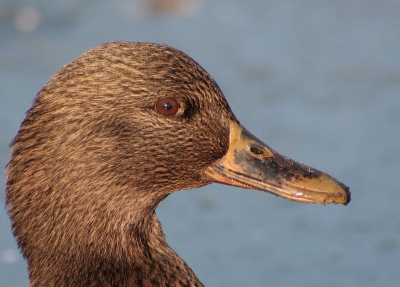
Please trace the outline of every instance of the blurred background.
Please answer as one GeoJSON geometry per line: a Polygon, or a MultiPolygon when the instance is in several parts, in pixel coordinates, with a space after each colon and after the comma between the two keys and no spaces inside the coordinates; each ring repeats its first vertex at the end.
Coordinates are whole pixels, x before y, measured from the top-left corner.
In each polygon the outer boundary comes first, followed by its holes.
{"type": "MultiPolygon", "coordinates": [[[[259,138],[281,153],[329,173],[351,187],[353,201],[347,206],[305,205],[288,201],[265,193],[214,184],[200,189],[176,193],[168,197],[157,210],[169,243],[188,263],[206,286],[364,286],[400,286],[400,193],[398,181],[400,164],[400,2],[396,0],[354,0],[324,1],[302,0],[167,0],[137,1],[131,0],[93,1],[0,0],[0,167],[5,167],[9,157],[9,145],[37,92],[59,69],[89,48],[104,42],[120,40],[165,43],[186,52],[204,67],[219,84],[238,119],[259,138]]],[[[0,212],[0,287],[28,286],[26,265],[11,234],[6,210],[2,208],[0,212]]],[[[5,207],[4,183],[0,188],[0,206],[5,207]]]]}

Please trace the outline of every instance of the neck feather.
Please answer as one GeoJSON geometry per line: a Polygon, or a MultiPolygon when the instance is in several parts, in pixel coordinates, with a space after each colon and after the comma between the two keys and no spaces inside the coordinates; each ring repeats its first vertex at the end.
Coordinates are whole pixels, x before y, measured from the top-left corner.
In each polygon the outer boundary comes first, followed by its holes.
{"type": "Polygon", "coordinates": [[[203,286],[191,269],[167,244],[159,221],[153,212],[152,214],[134,223],[122,225],[119,233],[112,229],[104,230],[102,235],[93,242],[81,233],[81,244],[77,246],[65,247],[56,254],[52,252],[42,253],[50,256],[39,256],[28,262],[31,282],[31,287],[36,286],[203,286]]]}

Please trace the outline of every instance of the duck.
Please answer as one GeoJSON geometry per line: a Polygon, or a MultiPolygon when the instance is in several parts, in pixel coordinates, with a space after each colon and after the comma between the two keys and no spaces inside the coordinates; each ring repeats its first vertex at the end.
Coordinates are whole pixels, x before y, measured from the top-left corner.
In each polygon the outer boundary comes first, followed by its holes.
{"type": "Polygon", "coordinates": [[[351,197],[347,186],[327,174],[280,154],[250,133],[235,117],[217,83],[199,64],[183,52],[167,45],[123,41],[106,43],[90,49],[57,72],[38,93],[10,146],[10,159],[6,167],[6,208],[11,221],[12,231],[20,250],[28,265],[30,286],[204,286],[190,267],[167,243],[155,210],[160,203],[173,192],[200,187],[214,182],[267,192],[299,203],[348,204],[351,197]]]}

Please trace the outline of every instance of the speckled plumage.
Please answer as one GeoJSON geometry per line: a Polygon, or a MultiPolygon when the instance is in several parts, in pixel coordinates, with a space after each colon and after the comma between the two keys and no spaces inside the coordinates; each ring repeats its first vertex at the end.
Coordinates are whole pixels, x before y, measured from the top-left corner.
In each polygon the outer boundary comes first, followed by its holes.
{"type": "Polygon", "coordinates": [[[281,155],[255,137],[239,124],[214,80],[194,61],[182,52],[164,45],[141,43],[115,42],[93,48],[63,68],[39,92],[11,146],[11,158],[6,169],[6,201],[14,235],[28,264],[31,287],[46,286],[203,286],[190,268],[167,244],[155,211],[159,203],[174,191],[202,186],[213,181],[245,188],[257,189],[303,203],[348,204],[351,196],[348,187],[327,174],[281,155]]]}
{"type": "Polygon", "coordinates": [[[14,234],[24,256],[28,261],[31,286],[203,286],[190,268],[167,244],[155,211],[158,204],[173,191],[206,185],[211,181],[204,176],[204,168],[224,155],[228,147],[229,129],[228,121],[235,119],[217,84],[197,63],[183,53],[170,47],[156,44],[118,42],[105,44],[91,49],[66,66],[49,81],[38,94],[12,144],[11,159],[7,166],[6,179],[7,206],[14,234]],[[173,117],[161,116],[154,108],[157,99],[171,95],[180,102],[183,113],[173,117]]]}

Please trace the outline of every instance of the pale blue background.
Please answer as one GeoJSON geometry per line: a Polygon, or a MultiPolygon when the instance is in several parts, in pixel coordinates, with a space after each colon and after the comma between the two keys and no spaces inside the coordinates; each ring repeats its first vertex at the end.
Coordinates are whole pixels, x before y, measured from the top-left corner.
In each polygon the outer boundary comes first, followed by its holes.
{"type": "MultiPolygon", "coordinates": [[[[89,1],[1,0],[0,5],[0,166],[4,167],[8,159],[8,147],[35,95],[54,73],[91,46],[114,40],[147,41],[169,44],[186,52],[202,65],[217,81],[236,115],[246,127],[272,147],[284,154],[330,173],[351,187],[353,200],[347,207],[307,205],[290,202],[264,193],[213,184],[204,188],[173,194],[157,210],[171,246],[188,262],[206,286],[352,286],[400,286],[400,192],[399,188],[400,152],[400,0],[379,0],[317,1],[313,0],[171,1],[89,1]]],[[[2,208],[0,214],[0,286],[17,287],[28,285],[26,267],[10,232],[9,219],[2,208]]],[[[4,206],[4,184],[0,184],[0,206],[4,206]]]]}

